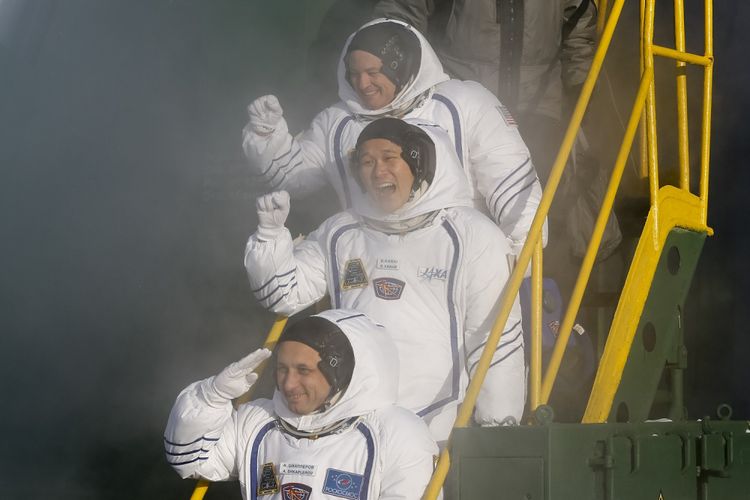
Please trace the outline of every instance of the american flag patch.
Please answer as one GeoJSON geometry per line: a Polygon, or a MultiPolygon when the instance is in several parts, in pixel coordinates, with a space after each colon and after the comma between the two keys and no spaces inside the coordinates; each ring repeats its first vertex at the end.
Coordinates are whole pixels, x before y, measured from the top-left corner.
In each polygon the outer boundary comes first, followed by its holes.
{"type": "Polygon", "coordinates": [[[507,126],[516,128],[517,124],[514,118],[508,109],[503,105],[501,104],[496,107],[507,126]]]}

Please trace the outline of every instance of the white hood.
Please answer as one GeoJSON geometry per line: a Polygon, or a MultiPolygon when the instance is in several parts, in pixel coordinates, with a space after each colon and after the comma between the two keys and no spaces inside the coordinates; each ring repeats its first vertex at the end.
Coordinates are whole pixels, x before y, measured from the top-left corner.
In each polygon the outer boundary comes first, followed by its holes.
{"type": "Polygon", "coordinates": [[[409,24],[391,19],[380,18],[365,24],[361,28],[384,22],[397,23],[403,25],[417,36],[421,47],[421,58],[420,65],[417,75],[410,84],[403,88],[390,104],[380,109],[372,110],[365,107],[355,91],[346,78],[346,68],[344,59],[350,43],[356,32],[349,36],[345,44],[339,60],[338,71],[339,98],[345,103],[351,113],[363,116],[375,116],[392,114],[400,115],[399,111],[407,106],[421,94],[430,89],[439,83],[448,80],[449,76],[444,71],[442,65],[430,44],[420,32],[409,24]]]}
{"type": "Polygon", "coordinates": [[[373,410],[395,404],[397,396],[399,367],[397,351],[386,328],[378,324],[359,311],[340,309],[326,311],[316,315],[334,323],[340,328],[350,341],[354,353],[355,363],[350,384],[340,399],[325,412],[301,416],[289,410],[282,394],[276,389],[273,399],[274,408],[277,415],[299,430],[307,432],[319,430],[344,419],[365,414],[373,410]]]}
{"type": "Polygon", "coordinates": [[[375,207],[370,198],[360,191],[357,196],[353,196],[353,210],[356,214],[385,223],[408,220],[441,209],[459,206],[473,206],[470,184],[460,163],[449,135],[440,127],[420,119],[406,119],[407,123],[417,126],[426,132],[435,144],[436,160],[435,173],[432,183],[424,190],[418,198],[408,202],[393,213],[387,214],[375,207]]]}

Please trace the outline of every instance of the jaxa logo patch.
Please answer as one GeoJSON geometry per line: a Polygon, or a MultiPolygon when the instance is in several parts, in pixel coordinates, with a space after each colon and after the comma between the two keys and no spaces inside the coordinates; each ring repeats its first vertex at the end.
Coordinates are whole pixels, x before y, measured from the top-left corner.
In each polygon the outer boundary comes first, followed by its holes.
{"type": "Polygon", "coordinates": [[[425,267],[419,266],[417,273],[418,278],[430,281],[434,279],[445,281],[448,274],[446,269],[442,269],[435,267],[425,267]]]}
{"type": "Polygon", "coordinates": [[[338,497],[354,500],[360,499],[361,491],[364,481],[364,476],[334,469],[329,469],[328,468],[322,492],[327,494],[338,497]]]}
{"type": "Polygon", "coordinates": [[[279,492],[279,485],[274,465],[271,461],[271,463],[262,464],[262,468],[259,482],[257,490],[257,494],[260,496],[265,495],[274,494],[279,492]]]}
{"type": "Polygon", "coordinates": [[[282,485],[281,491],[283,500],[307,500],[311,497],[312,488],[307,485],[300,483],[288,483],[282,485]]]}
{"type": "Polygon", "coordinates": [[[374,290],[377,297],[386,300],[396,300],[400,299],[405,286],[405,282],[394,278],[378,278],[373,281],[374,290]]]}
{"type": "Polygon", "coordinates": [[[367,275],[363,263],[361,259],[352,259],[347,261],[344,267],[344,274],[342,282],[342,289],[347,290],[366,287],[368,283],[367,275]]]}

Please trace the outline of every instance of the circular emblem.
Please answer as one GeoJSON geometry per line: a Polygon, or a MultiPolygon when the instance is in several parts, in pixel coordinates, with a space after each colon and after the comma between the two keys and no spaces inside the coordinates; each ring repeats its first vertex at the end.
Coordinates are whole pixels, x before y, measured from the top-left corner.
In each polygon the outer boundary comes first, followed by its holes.
{"type": "Polygon", "coordinates": [[[352,480],[350,476],[346,474],[340,474],[336,479],[336,485],[340,488],[345,490],[346,489],[350,488],[352,484],[352,480]]]}

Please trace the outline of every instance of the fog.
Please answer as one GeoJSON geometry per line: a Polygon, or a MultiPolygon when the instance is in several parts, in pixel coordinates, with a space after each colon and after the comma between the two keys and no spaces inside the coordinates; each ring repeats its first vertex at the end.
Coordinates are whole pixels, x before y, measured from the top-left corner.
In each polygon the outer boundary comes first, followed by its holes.
{"type": "MultiPolygon", "coordinates": [[[[240,132],[246,120],[246,107],[257,95],[278,94],[294,132],[335,96],[320,74],[336,41],[318,35],[319,20],[332,1],[258,0],[44,1],[0,0],[0,372],[4,442],[0,465],[2,498],[188,498],[193,482],[180,480],[164,461],[161,438],[168,412],[179,390],[192,381],[206,377],[260,344],[274,317],[256,306],[241,264],[245,241],[256,225],[254,200],[265,188],[254,181],[242,157],[240,132]],[[312,58],[307,51],[317,37],[312,58]]],[[[750,416],[750,403],[745,385],[750,373],[743,356],[750,351],[744,305],[750,297],[750,241],[744,228],[750,173],[743,165],[747,160],[750,68],[742,66],[750,40],[744,20],[750,18],[746,3],[724,1],[716,3],[716,87],[710,220],[717,233],[707,243],[690,300],[693,316],[687,327],[691,355],[687,397],[692,417],[710,413],[719,402],[730,402],[740,416],[750,416]]],[[[321,193],[317,198],[294,203],[290,224],[293,233],[308,232],[334,209],[331,193],[321,193]]],[[[240,498],[236,484],[213,488],[209,497],[240,498]]],[[[701,19],[691,16],[689,42],[701,41],[701,19]]],[[[362,13],[352,7],[350,22],[362,13]]]]}

